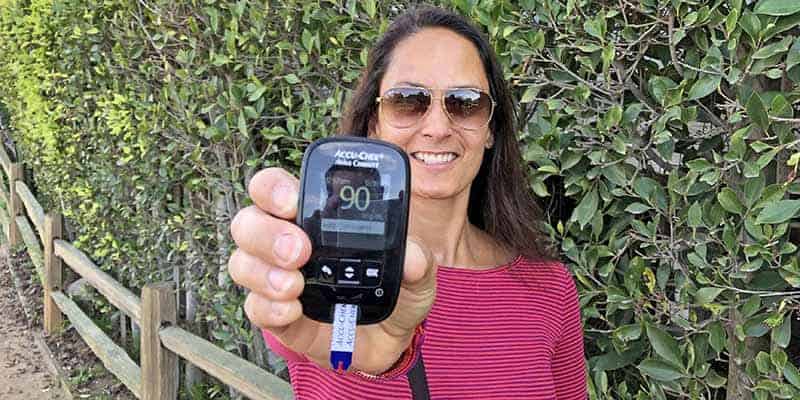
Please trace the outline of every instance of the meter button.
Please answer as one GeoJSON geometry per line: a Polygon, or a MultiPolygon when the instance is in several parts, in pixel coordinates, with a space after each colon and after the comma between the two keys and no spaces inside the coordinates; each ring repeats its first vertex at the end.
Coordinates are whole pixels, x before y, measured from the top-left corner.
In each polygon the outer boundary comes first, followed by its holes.
{"type": "Polygon", "coordinates": [[[364,283],[365,286],[376,286],[380,285],[382,272],[382,266],[381,262],[368,260],[364,262],[364,268],[365,272],[364,283]]]}
{"type": "Polygon", "coordinates": [[[345,285],[357,285],[361,284],[362,276],[362,270],[361,261],[357,259],[341,259],[338,270],[337,283],[345,285]]]}
{"type": "Polygon", "coordinates": [[[335,280],[337,268],[337,263],[335,259],[321,258],[317,264],[317,277],[320,283],[324,283],[331,284],[335,283],[335,280]]]}

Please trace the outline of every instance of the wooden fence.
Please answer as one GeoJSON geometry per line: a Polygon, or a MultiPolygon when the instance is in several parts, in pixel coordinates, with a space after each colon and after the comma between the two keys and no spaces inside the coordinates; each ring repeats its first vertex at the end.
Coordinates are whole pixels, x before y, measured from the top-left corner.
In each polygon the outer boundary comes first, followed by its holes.
{"type": "Polygon", "coordinates": [[[12,161],[0,144],[0,166],[7,177],[8,189],[0,187],[0,199],[7,208],[0,213],[0,221],[11,246],[24,243],[44,289],[44,329],[49,334],[58,332],[62,325],[62,315],[66,315],[72,325],[106,367],[138,398],[146,400],[171,400],[177,398],[179,373],[178,356],[183,358],[251,399],[279,400],[294,399],[288,383],[253,364],[177,326],[177,305],[173,285],[168,283],[155,283],[146,285],[138,297],[93,263],[89,257],[62,238],[62,216],[55,212],[46,213],[23,180],[22,163],[12,161]],[[140,365],[136,364],[122,347],[113,342],[63,291],[63,263],[87,281],[112,304],[141,327],[140,365]]]}

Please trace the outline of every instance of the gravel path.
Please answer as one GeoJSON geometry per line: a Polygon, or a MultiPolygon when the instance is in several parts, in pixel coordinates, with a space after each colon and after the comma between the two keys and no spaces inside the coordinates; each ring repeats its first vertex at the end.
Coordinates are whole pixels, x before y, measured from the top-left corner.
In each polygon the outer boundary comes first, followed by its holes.
{"type": "Polygon", "coordinates": [[[0,325],[0,400],[68,399],[43,359],[46,355],[42,351],[34,336],[39,334],[39,328],[29,326],[19,300],[5,260],[0,265],[0,317],[2,321],[0,325]]]}

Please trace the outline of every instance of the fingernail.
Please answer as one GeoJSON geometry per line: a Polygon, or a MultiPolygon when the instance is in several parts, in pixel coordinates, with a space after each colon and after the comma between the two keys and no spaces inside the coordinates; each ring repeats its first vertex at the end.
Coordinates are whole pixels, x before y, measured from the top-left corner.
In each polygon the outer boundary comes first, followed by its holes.
{"type": "Polygon", "coordinates": [[[278,238],[275,242],[273,250],[275,255],[280,259],[286,262],[293,262],[299,255],[301,248],[300,240],[294,235],[290,233],[285,233],[278,237],[278,238]]]}
{"type": "Polygon", "coordinates": [[[271,303],[271,307],[272,313],[276,316],[281,316],[285,315],[288,311],[289,304],[281,302],[273,302],[271,303]]]}
{"type": "Polygon", "coordinates": [[[292,209],[297,204],[297,192],[291,185],[285,184],[278,184],[273,189],[273,202],[279,209],[278,211],[285,213],[292,209]]]}
{"type": "Polygon", "coordinates": [[[290,286],[291,282],[288,278],[284,272],[276,268],[274,268],[269,271],[268,276],[268,281],[271,287],[275,290],[279,292],[285,291],[290,286]]]}

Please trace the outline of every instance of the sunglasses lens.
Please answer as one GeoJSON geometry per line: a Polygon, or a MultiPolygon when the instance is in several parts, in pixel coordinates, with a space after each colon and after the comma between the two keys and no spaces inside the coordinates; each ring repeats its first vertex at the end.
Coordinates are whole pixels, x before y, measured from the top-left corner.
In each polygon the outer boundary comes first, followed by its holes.
{"type": "Polygon", "coordinates": [[[448,91],[445,97],[445,107],[453,122],[463,128],[468,129],[477,129],[486,125],[490,120],[493,108],[493,104],[489,95],[478,90],[472,89],[453,89],[448,91]]]}
{"type": "Polygon", "coordinates": [[[386,92],[381,99],[381,106],[384,116],[391,125],[401,128],[409,127],[415,124],[426,112],[431,102],[431,94],[422,88],[393,88],[386,92]]]}

